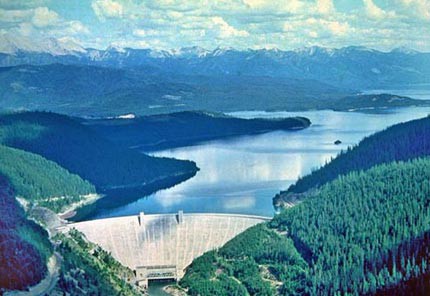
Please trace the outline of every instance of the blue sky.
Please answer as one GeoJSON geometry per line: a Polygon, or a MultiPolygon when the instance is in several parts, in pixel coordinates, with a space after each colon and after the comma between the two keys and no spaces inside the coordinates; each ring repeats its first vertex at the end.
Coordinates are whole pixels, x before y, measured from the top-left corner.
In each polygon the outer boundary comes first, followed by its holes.
{"type": "Polygon", "coordinates": [[[430,51],[430,0],[288,0],[284,1],[268,0],[165,0],[149,1],[127,0],[0,0],[0,34],[7,35],[11,38],[26,38],[36,43],[48,38],[54,38],[79,44],[84,47],[104,48],[111,46],[141,48],[171,49],[189,46],[198,46],[209,49],[217,47],[252,48],[269,48],[292,49],[315,45],[330,47],[340,47],[352,45],[361,45],[383,50],[390,50],[396,47],[404,46],[423,51],[430,51]]]}

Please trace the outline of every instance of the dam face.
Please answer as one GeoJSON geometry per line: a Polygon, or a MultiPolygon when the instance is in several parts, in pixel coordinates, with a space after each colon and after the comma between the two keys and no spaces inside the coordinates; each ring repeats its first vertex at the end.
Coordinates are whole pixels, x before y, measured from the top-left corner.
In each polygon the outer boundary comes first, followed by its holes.
{"type": "Polygon", "coordinates": [[[74,228],[85,234],[88,240],[98,244],[104,249],[111,253],[113,257],[124,265],[135,271],[137,282],[142,285],[147,285],[147,281],[153,279],[180,279],[183,275],[186,267],[197,257],[208,251],[218,248],[237,235],[252,226],[268,220],[268,218],[255,216],[203,213],[205,214],[183,214],[181,211],[177,214],[146,215],[142,213],[138,216],[132,216],[102,219],[68,224],[63,231],[74,228]]]}

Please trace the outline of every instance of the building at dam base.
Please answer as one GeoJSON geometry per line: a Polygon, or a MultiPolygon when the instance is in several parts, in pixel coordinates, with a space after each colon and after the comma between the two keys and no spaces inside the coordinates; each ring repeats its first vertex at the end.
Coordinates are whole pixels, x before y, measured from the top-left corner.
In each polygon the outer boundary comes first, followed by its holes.
{"type": "Polygon", "coordinates": [[[85,234],[88,240],[98,244],[104,249],[111,253],[113,257],[124,265],[135,271],[136,275],[136,283],[147,286],[148,280],[165,279],[179,280],[184,274],[186,267],[197,257],[208,251],[218,248],[240,233],[257,224],[268,220],[270,218],[255,216],[205,213],[199,214],[185,214],[181,211],[176,214],[168,214],[146,215],[142,212],[137,216],[130,216],[102,219],[68,224],[64,230],[75,228],[85,234]]]}

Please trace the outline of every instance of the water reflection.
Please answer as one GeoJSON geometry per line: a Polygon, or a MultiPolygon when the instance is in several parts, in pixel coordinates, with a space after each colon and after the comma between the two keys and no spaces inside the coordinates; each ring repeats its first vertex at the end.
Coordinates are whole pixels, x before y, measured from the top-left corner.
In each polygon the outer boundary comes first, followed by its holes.
{"type": "Polygon", "coordinates": [[[160,191],[147,197],[114,209],[100,209],[90,218],[96,218],[137,214],[140,210],[149,213],[166,213],[181,210],[188,212],[220,212],[252,214],[269,216],[273,214],[272,197],[281,190],[285,189],[299,177],[327,162],[341,150],[357,143],[364,137],[393,124],[425,116],[430,113],[430,108],[403,108],[381,114],[370,114],[326,111],[292,112],[237,112],[232,115],[246,118],[259,117],[272,117],[305,116],[312,120],[313,125],[306,130],[291,132],[278,131],[256,136],[247,136],[231,139],[214,141],[194,146],[156,152],[152,155],[194,160],[201,169],[195,177],[172,188],[160,191]],[[333,145],[335,140],[341,140],[343,144],[333,145]]]}

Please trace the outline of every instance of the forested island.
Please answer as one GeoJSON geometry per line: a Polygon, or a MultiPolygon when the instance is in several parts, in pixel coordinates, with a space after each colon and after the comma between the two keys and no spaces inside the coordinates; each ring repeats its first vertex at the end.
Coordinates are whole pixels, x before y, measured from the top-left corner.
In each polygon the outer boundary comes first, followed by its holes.
{"type": "Polygon", "coordinates": [[[110,119],[88,120],[82,122],[111,141],[127,147],[137,148],[143,150],[156,150],[175,147],[192,145],[204,141],[244,135],[257,134],[277,130],[300,130],[308,127],[312,124],[309,119],[302,117],[296,117],[276,119],[242,119],[226,115],[222,113],[204,112],[192,112],[190,111],[133,118],[129,119],[110,119]]]}
{"type": "MultiPolygon", "coordinates": [[[[364,140],[356,147],[343,153],[318,171],[319,178],[315,178],[315,172],[306,178],[317,180],[323,176],[328,176],[317,183],[311,183],[300,190],[313,189],[301,195],[301,202],[293,207],[284,209],[267,225],[259,225],[242,233],[219,250],[207,253],[193,262],[179,285],[191,295],[336,295],[363,294],[373,295],[409,295],[413,292],[425,291],[430,271],[428,263],[430,251],[429,247],[430,179],[430,147],[428,141],[430,134],[430,117],[391,127],[364,140]],[[390,144],[388,136],[400,146],[391,143],[391,149],[385,150],[390,144]],[[370,147],[377,148],[380,153],[371,152],[370,147]],[[333,171],[332,166],[343,169],[333,171]]],[[[290,192],[299,187],[291,186],[290,192]]]]}

